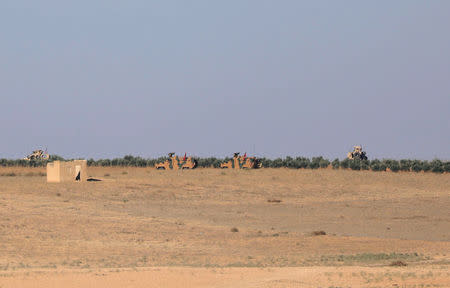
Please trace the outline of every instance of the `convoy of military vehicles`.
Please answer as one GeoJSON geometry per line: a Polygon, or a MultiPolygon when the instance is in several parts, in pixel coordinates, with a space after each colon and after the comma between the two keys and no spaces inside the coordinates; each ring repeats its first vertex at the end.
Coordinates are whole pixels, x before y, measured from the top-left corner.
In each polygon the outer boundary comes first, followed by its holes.
{"type": "MultiPolygon", "coordinates": [[[[183,157],[179,157],[173,153],[169,153],[167,160],[155,164],[155,168],[159,170],[174,170],[195,169],[198,165],[198,161],[191,156],[187,157],[186,153],[183,157]]],[[[247,156],[247,153],[240,155],[240,152],[236,152],[231,160],[226,161],[220,164],[220,168],[225,169],[233,169],[237,170],[244,169],[255,169],[262,168],[261,160],[255,157],[247,156]]],[[[36,150],[22,159],[30,161],[48,160],[51,156],[46,151],[40,150],[36,150]]],[[[347,158],[353,160],[351,159],[367,160],[368,158],[365,151],[363,151],[362,146],[354,146],[352,151],[347,153],[347,158]]]]}

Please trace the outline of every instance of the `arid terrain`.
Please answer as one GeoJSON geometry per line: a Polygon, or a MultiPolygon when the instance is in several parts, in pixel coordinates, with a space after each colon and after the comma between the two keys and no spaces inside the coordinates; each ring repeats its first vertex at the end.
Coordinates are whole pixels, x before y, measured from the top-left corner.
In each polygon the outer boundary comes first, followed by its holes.
{"type": "Polygon", "coordinates": [[[317,170],[268,169],[236,171],[213,169],[199,169],[191,171],[159,171],[149,168],[89,168],[88,175],[103,181],[78,183],[46,183],[45,168],[11,168],[0,168],[0,288],[13,287],[450,287],[450,174],[372,172],[323,169],[317,170]]]}

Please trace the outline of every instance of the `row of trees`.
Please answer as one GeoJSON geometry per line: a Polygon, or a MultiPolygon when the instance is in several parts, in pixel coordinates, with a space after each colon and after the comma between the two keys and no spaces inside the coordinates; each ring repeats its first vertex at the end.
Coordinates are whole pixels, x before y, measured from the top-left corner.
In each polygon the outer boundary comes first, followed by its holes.
{"type": "MultiPolygon", "coordinates": [[[[322,157],[315,157],[311,158],[299,157],[289,157],[272,159],[266,158],[259,158],[264,168],[280,168],[282,167],[296,169],[311,169],[326,168],[330,166],[335,169],[344,168],[344,169],[361,170],[384,171],[389,170],[395,172],[401,171],[428,172],[428,171],[437,173],[450,172],[450,161],[443,161],[436,159],[431,161],[413,160],[406,159],[398,160],[386,159],[380,160],[376,159],[372,160],[346,159],[343,160],[335,159],[331,161],[322,157]]],[[[100,166],[104,167],[115,166],[127,167],[125,166],[140,167],[153,167],[156,163],[161,162],[168,158],[164,157],[149,159],[128,155],[123,158],[88,160],[88,166],[100,166]]],[[[34,167],[45,166],[47,162],[57,160],[65,160],[61,157],[56,155],[52,155],[48,161],[31,161],[23,160],[0,159],[0,166],[11,166],[34,167]]],[[[210,157],[208,158],[196,158],[199,167],[213,167],[218,168],[222,162],[230,160],[232,158],[220,158],[210,157]]]]}

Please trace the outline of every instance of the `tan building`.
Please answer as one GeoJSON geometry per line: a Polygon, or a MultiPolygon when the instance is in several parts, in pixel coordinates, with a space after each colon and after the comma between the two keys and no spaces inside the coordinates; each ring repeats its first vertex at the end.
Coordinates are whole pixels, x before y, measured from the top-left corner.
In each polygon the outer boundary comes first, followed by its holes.
{"type": "Polygon", "coordinates": [[[47,182],[66,182],[83,181],[87,180],[87,160],[75,160],[73,161],[54,161],[47,164],[47,182]]]}

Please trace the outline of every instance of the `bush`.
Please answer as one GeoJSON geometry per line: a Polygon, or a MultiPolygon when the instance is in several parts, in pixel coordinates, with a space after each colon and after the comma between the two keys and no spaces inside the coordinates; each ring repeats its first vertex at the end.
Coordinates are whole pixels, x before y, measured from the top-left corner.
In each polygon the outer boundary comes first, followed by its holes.
{"type": "Polygon", "coordinates": [[[444,167],[443,162],[437,159],[435,159],[430,163],[431,169],[432,172],[437,173],[443,173],[444,171],[444,167]]]}
{"type": "Polygon", "coordinates": [[[349,167],[353,170],[361,170],[361,162],[363,162],[359,159],[354,159],[350,160],[350,162],[349,167]]]}
{"type": "Polygon", "coordinates": [[[310,159],[303,157],[297,157],[295,160],[296,169],[297,168],[302,168],[304,169],[309,167],[310,163],[310,159]]]}
{"type": "Polygon", "coordinates": [[[400,165],[398,161],[396,160],[387,159],[383,161],[386,167],[390,169],[393,172],[398,172],[400,169],[400,165]]]}
{"type": "Polygon", "coordinates": [[[232,160],[229,158],[227,158],[223,160],[218,159],[214,157],[211,157],[207,158],[195,158],[195,159],[198,163],[198,167],[208,168],[210,167],[219,168],[221,163],[227,161],[232,160]]]}
{"type": "MultiPolygon", "coordinates": [[[[270,159],[266,158],[261,158],[260,160],[263,167],[268,168],[272,167],[271,166],[271,162],[272,162],[270,159]]],[[[226,158],[225,160],[228,159],[232,159],[230,158],[226,158]]]]}
{"type": "Polygon", "coordinates": [[[49,162],[54,161],[63,161],[66,160],[62,157],[58,155],[50,155],[49,158],[49,162]]]}
{"type": "Polygon", "coordinates": [[[340,166],[343,168],[350,168],[350,164],[352,160],[351,160],[347,158],[345,159],[344,160],[340,162],[340,166]]]}
{"type": "Polygon", "coordinates": [[[369,170],[370,168],[370,164],[369,160],[361,160],[360,163],[360,169],[363,170],[369,170]]]}
{"type": "Polygon", "coordinates": [[[270,167],[273,168],[278,168],[283,167],[283,160],[280,158],[275,158],[277,159],[273,160],[270,167]]]}
{"type": "Polygon", "coordinates": [[[403,160],[400,160],[400,170],[403,171],[411,171],[412,163],[413,161],[405,159],[401,159],[403,160]]]}
{"type": "Polygon", "coordinates": [[[444,162],[443,165],[444,172],[450,172],[450,161],[446,161],[448,162],[444,162]]]}
{"type": "Polygon", "coordinates": [[[320,166],[320,162],[322,158],[323,157],[313,157],[309,165],[309,168],[312,169],[318,169],[320,166]]]}
{"type": "Polygon", "coordinates": [[[283,167],[292,168],[296,168],[295,166],[295,162],[293,158],[289,156],[287,156],[283,161],[282,167],[283,165],[283,167]]]}
{"type": "Polygon", "coordinates": [[[337,158],[333,160],[331,164],[334,170],[335,169],[339,169],[340,165],[340,162],[338,158],[337,158]]]}
{"type": "Polygon", "coordinates": [[[320,168],[326,168],[330,165],[330,161],[321,157],[319,157],[323,159],[320,159],[319,164],[320,168]]]}
{"type": "Polygon", "coordinates": [[[377,159],[370,161],[370,169],[373,171],[385,171],[386,169],[386,167],[384,163],[377,159]]]}
{"type": "Polygon", "coordinates": [[[431,166],[429,162],[425,160],[425,161],[422,162],[422,170],[425,172],[427,172],[431,170],[431,166]]]}
{"type": "Polygon", "coordinates": [[[411,164],[411,171],[415,172],[419,172],[423,170],[423,168],[422,161],[418,160],[413,160],[411,164]]]}

